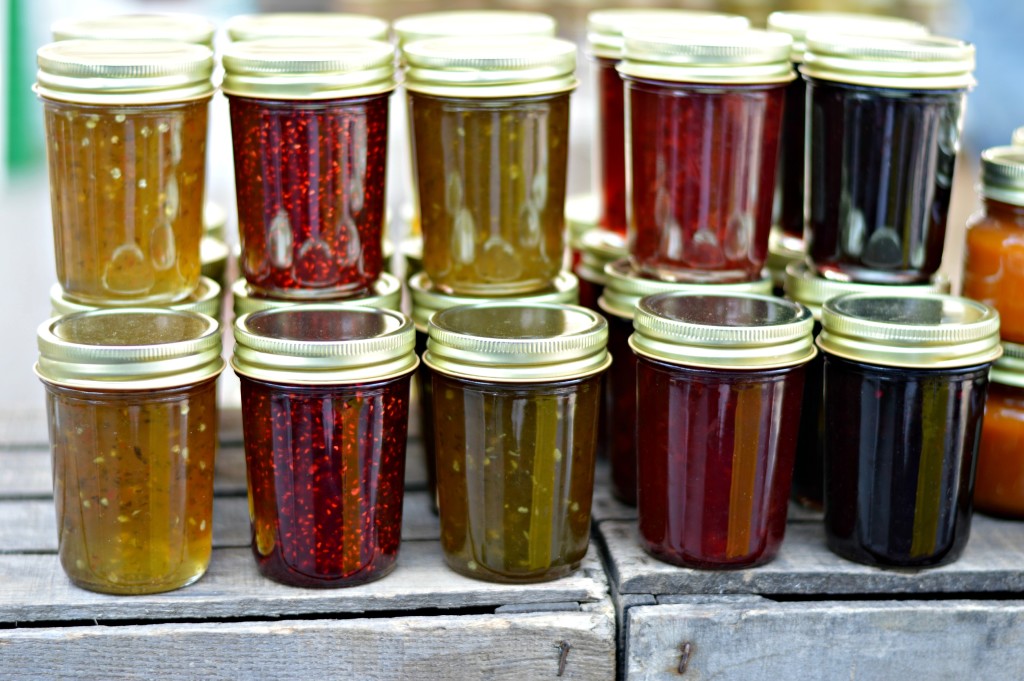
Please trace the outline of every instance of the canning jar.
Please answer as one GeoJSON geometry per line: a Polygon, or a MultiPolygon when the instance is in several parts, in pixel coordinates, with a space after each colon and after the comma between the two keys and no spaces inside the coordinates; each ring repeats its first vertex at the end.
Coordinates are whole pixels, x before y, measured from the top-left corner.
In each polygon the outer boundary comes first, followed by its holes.
{"type": "Polygon", "coordinates": [[[199,281],[207,111],[213,88],[210,80],[213,64],[211,51],[203,46],[165,41],[71,40],[42,46],[38,52],[39,69],[35,89],[44,106],[57,277],[68,298],[90,305],[165,304],[179,301],[190,294],[199,281]]]}
{"type": "Polygon", "coordinates": [[[566,244],[564,222],[570,93],[575,86],[575,45],[555,38],[492,37],[488,38],[440,38],[406,44],[404,55],[408,65],[405,84],[409,99],[415,176],[424,242],[423,267],[434,286],[445,292],[461,295],[501,296],[538,291],[550,286],[562,267],[566,244]]]}
{"type": "Polygon", "coordinates": [[[308,587],[342,587],[382,578],[394,568],[400,544],[410,377],[417,364],[412,323],[399,312],[317,303],[247,313],[235,320],[235,352],[231,363],[240,380],[253,553],[260,573],[283,584],[308,587]]]}
{"type": "Polygon", "coordinates": [[[605,443],[610,461],[611,489],[616,498],[629,505],[636,505],[637,482],[636,429],[637,397],[636,392],[637,360],[627,341],[633,332],[633,320],[637,304],[643,297],[668,292],[744,293],[771,294],[772,282],[766,275],[756,281],[737,284],[691,284],[662,281],[645,277],[634,270],[625,258],[606,265],[605,272],[607,282],[598,303],[609,324],[608,348],[615,361],[605,376],[602,415],[602,438],[605,443]]]}
{"type": "Polygon", "coordinates": [[[587,15],[587,44],[594,63],[594,87],[596,108],[593,167],[594,183],[600,203],[598,223],[601,227],[624,236],[627,232],[624,91],[623,82],[616,68],[623,56],[624,33],[635,30],[729,31],[749,29],[749,20],[742,16],[712,12],[674,9],[630,8],[594,10],[587,15]]]}
{"type": "Polygon", "coordinates": [[[430,320],[428,347],[423,359],[433,373],[435,443],[442,544],[448,566],[464,575],[493,582],[526,583],[558,578],[577,569],[586,553],[589,541],[601,375],[611,360],[606,350],[607,326],[601,315],[577,306],[515,302],[492,302],[451,308],[435,314],[430,320]]]}
{"type": "Polygon", "coordinates": [[[389,97],[395,85],[393,47],[386,43],[351,38],[283,38],[231,43],[224,52],[224,90],[230,101],[242,272],[252,289],[268,297],[304,299],[356,297],[369,289],[383,271],[382,240],[384,221],[389,97]]]}
{"type": "Polygon", "coordinates": [[[673,281],[722,283],[750,281],[759,278],[767,256],[785,87],[795,76],[789,61],[791,39],[785,34],[751,30],[726,33],[693,32],[627,33],[623,60],[617,67],[626,87],[629,200],[629,255],[635,267],[646,275],[673,281]]]}
{"type": "MultiPolygon", "coordinates": [[[[400,311],[402,289],[401,282],[393,275],[383,272],[370,291],[362,297],[331,301],[325,304],[349,308],[355,306],[400,311]]],[[[252,312],[263,310],[292,307],[303,304],[302,301],[262,297],[252,290],[244,279],[239,279],[232,285],[233,309],[236,317],[252,312]]]]}
{"type": "Polygon", "coordinates": [[[596,226],[584,233],[578,243],[580,259],[573,269],[580,281],[580,304],[599,313],[598,301],[607,282],[605,266],[610,263],[626,257],[626,244],[623,236],[614,232],[596,226]]]}
{"type": "Polygon", "coordinates": [[[801,305],[769,296],[744,294],[666,293],[642,299],[637,307],[630,346],[638,356],[637,383],[638,518],[642,545],[652,556],[672,564],[705,569],[750,567],[771,561],[784,537],[803,387],[803,366],[815,356],[810,312],[801,305]]]}
{"type": "Polygon", "coordinates": [[[971,517],[974,474],[990,367],[1000,354],[998,312],[980,303],[941,294],[913,295],[898,293],[854,293],[826,301],[822,309],[822,330],[817,343],[824,352],[824,427],[829,436],[824,443],[825,469],[825,525],[828,548],[844,558],[875,566],[915,567],[936,566],[956,560],[967,541],[971,517]]]}
{"type": "Polygon", "coordinates": [[[808,254],[818,271],[830,278],[888,284],[925,282],[937,271],[941,263],[956,156],[959,148],[965,98],[973,81],[974,46],[956,40],[934,37],[904,39],[822,34],[810,34],[802,70],[807,89],[808,114],[807,219],[805,234],[808,254]]]}
{"type": "Polygon", "coordinates": [[[1024,343],[1024,302],[1020,294],[1024,287],[1024,147],[995,147],[982,153],[982,180],[980,188],[984,208],[970,218],[966,236],[963,295],[996,308],[1000,315],[1000,332],[1003,339],[1012,343],[1024,343]]]}
{"type": "Polygon", "coordinates": [[[34,369],[46,388],[60,564],[73,583],[88,590],[114,594],[145,594],[172,590],[191,584],[204,574],[211,558],[213,483],[218,426],[216,379],[223,368],[220,327],[214,319],[194,312],[140,308],[119,308],[83,312],[50,319],[38,328],[39,361],[34,369]]]}
{"type": "Polygon", "coordinates": [[[1003,342],[1003,355],[992,368],[986,403],[977,463],[974,499],[976,508],[984,513],[1011,518],[1024,518],[1024,346],[1003,342]]]}
{"type": "MultiPolygon", "coordinates": [[[[184,300],[168,307],[169,309],[196,312],[219,319],[222,299],[220,286],[215,280],[202,276],[195,290],[184,300]]],[[[50,290],[51,313],[55,316],[65,315],[97,309],[97,307],[78,303],[68,298],[58,284],[54,284],[50,290]]]]}
{"type": "Polygon", "coordinates": [[[327,12],[269,12],[265,13],[233,16],[225,25],[227,36],[232,41],[239,42],[272,38],[311,38],[356,39],[389,41],[389,24],[385,19],[362,14],[327,12]]]}

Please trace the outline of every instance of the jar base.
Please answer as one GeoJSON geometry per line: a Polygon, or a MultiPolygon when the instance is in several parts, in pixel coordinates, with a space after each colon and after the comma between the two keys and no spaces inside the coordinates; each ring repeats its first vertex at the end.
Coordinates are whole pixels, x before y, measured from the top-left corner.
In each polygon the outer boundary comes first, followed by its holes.
{"type": "Polygon", "coordinates": [[[536,294],[551,290],[558,275],[557,271],[548,279],[539,279],[509,284],[493,283],[470,284],[460,283],[456,285],[428,278],[433,288],[437,291],[446,295],[461,296],[472,296],[484,298],[495,298],[518,295],[536,294]]]}
{"type": "Polygon", "coordinates": [[[314,301],[320,302],[345,301],[360,298],[372,293],[373,288],[372,283],[357,288],[293,289],[268,289],[247,280],[250,296],[254,298],[303,302],[314,301]]]}
{"type": "Polygon", "coordinates": [[[68,575],[71,582],[78,587],[93,592],[114,595],[145,595],[163,593],[177,590],[192,585],[204,576],[207,570],[205,565],[203,569],[185,579],[153,585],[114,584],[109,582],[102,583],[79,579],[68,575]]]}
{"type": "Polygon", "coordinates": [[[955,547],[940,555],[933,555],[921,558],[901,560],[882,557],[875,553],[870,552],[851,542],[840,541],[828,535],[826,543],[829,550],[841,558],[864,565],[880,569],[897,570],[914,570],[935,568],[944,566],[957,561],[962,553],[962,547],[955,547]]]}
{"type": "Polygon", "coordinates": [[[669,553],[641,540],[641,546],[647,554],[661,562],[689,569],[712,571],[727,571],[747,569],[762,566],[775,559],[778,550],[766,550],[756,557],[751,559],[743,559],[728,561],[716,561],[702,560],[684,556],[676,553],[669,553]]]}
{"type": "Polygon", "coordinates": [[[129,307],[163,307],[185,302],[199,285],[199,281],[197,277],[196,285],[193,289],[171,295],[164,294],[153,296],[145,296],[125,298],[115,298],[96,296],[79,295],[62,287],[63,295],[68,301],[81,305],[106,308],[129,307]]]}
{"type": "Polygon", "coordinates": [[[847,283],[857,283],[887,285],[904,285],[928,283],[935,274],[917,271],[895,270],[879,270],[846,264],[841,265],[831,264],[820,264],[812,262],[812,266],[819,275],[829,280],[847,283]]]}
{"type": "Polygon", "coordinates": [[[308,575],[291,572],[284,573],[271,570],[267,563],[257,562],[260,574],[266,578],[285,586],[299,588],[328,589],[354,587],[376,581],[389,575],[397,567],[397,553],[395,557],[388,565],[370,570],[363,570],[351,576],[321,579],[308,575]]]}
{"type": "Polygon", "coordinates": [[[655,267],[643,264],[631,259],[634,269],[644,277],[661,281],[686,284],[728,284],[747,283],[757,281],[762,278],[760,271],[753,275],[745,270],[722,270],[718,271],[684,268],[686,267],[655,267]]]}
{"type": "Polygon", "coordinates": [[[542,573],[522,576],[498,573],[479,566],[475,569],[471,569],[459,559],[445,555],[445,561],[448,567],[460,575],[476,580],[496,583],[515,584],[530,584],[554,581],[569,575],[579,569],[582,561],[577,561],[562,565],[552,567],[542,573]]]}

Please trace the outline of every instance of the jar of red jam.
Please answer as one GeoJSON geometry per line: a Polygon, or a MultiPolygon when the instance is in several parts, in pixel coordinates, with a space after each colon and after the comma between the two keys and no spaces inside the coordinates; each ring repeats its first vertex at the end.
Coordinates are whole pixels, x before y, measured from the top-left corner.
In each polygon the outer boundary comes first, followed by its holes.
{"type": "Polygon", "coordinates": [[[602,316],[578,306],[516,302],[493,302],[449,308],[430,318],[428,347],[423,359],[433,373],[435,443],[442,544],[447,564],[459,574],[490,581],[524,583],[554,579],[575,571],[586,554],[589,542],[601,376],[611,361],[606,349],[607,327],[602,316]]]}
{"type": "MultiPolygon", "coordinates": [[[[182,302],[169,306],[167,309],[195,312],[219,319],[220,315],[222,298],[220,285],[215,281],[204,276],[200,278],[199,284],[192,294],[182,302]]],[[[68,298],[58,284],[54,284],[50,290],[51,311],[54,316],[66,315],[93,310],[99,308],[78,303],[68,298]]]]}
{"type": "Polygon", "coordinates": [[[1011,518],[1024,518],[1024,345],[1003,342],[1003,357],[996,362],[991,372],[978,457],[974,497],[975,507],[984,513],[1011,518]]]}
{"type": "Polygon", "coordinates": [[[627,226],[627,211],[625,141],[624,89],[623,82],[616,68],[623,56],[624,33],[635,30],[694,31],[704,30],[717,31],[742,30],[749,28],[749,20],[737,15],[678,9],[625,8],[594,10],[587,15],[587,39],[589,51],[594,61],[596,107],[593,174],[600,205],[598,223],[602,228],[625,236],[627,226]]]}
{"type": "Polygon", "coordinates": [[[216,380],[223,368],[220,327],[214,319],[198,313],[154,308],[117,308],[76,313],[48,320],[38,328],[39,359],[35,369],[46,389],[60,564],[73,583],[83,588],[110,594],[148,594],[176,589],[195,582],[205,573],[211,557],[213,522],[213,484],[218,426],[216,380]]]}
{"type": "Polygon", "coordinates": [[[642,546],[654,557],[676,565],[706,569],[752,567],[773,559],[784,536],[803,390],[804,365],[815,356],[810,312],[801,305],[769,296],[745,294],[664,293],[642,299],[637,308],[630,345],[638,357],[637,382],[638,519],[642,546]]]}
{"type": "Polygon", "coordinates": [[[633,332],[633,322],[636,306],[643,297],[668,292],[691,292],[771,294],[772,281],[766,276],[756,281],[737,284],[691,284],[663,281],[644,277],[630,267],[628,260],[622,259],[606,266],[607,283],[599,300],[599,306],[609,325],[609,349],[615,361],[605,376],[602,416],[602,438],[606,445],[611,466],[611,489],[616,498],[629,505],[636,505],[637,483],[636,427],[635,418],[637,411],[636,393],[637,359],[629,347],[628,339],[633,332]]]}
{"type": "Polygon", "coordinates": [[[813,33],[808,37],[802,73],[807,87],[808,116],[807,219],[805,233],[808,256],[820,273],[834,279],[889,284],[925,282],[937,271],[941,263],[949,205],[967,90],[973,85],[974,46],[956,40],[934,37],[904,39],[813,33]]]}
{"type": "Polygon", "coordinates": [[[1000,356],[998,312],[978,302],[939,294],[915,295],[896,293],[854,293],[826,301],[822,309],[822,330],[817,342],[824,354],[824,429],[830,436],[824,440],[825,474],[825,526],[828,547],[839,556],[869,565],[889,567],[922,567],[946,564],[959,558],[969,536],[976,460],[991,364],[1000,356]]]}
{"type": "MultiPolygon", "coordinates": [[[[351,307],[355,306],[400,311],[402,290],[401,282],[393,275],[384,271],[366,295],[356,298],[330,301],[329,305],[343,307],[351,307]]],[[[271,309],[286,308],[305,304],[301,301],[262,297],[252,290],[244,279],[238,279],[232,287],[233,306],[235,317],[252,312],[271,309]]]]}
{"type": "Polygon", "coordinates": [[[579,241],[580,262],[574,266],[574,270],[580,282],[580,304],[599,313],[598,301],[607,282],[605,267],[610,263],[625,258],[627,254],[625,240],[622,235],[596,226],[583,234],[579,241]]]}
{"type": "Polygon", "coordinates": [[[767,256],[785,87],[795,76],[789,61],[791,39],[785,34],[751,30],[728,33],[668,32],[626,33],[624,59],[617,68],[625,81],[628,128],[627,141],[630,184],[629,252],[635,268],[649,277],[695,283],[725,283],[758,280],[767,256]]]}
{"type": "Polygon", "coordinates": [[[389,23],[383,19],[362,14],[327,12],[269,12],[265,13],[234,16],[224,25],[229,40],[237,42],[275,38],[314,38],[357,39],[389,41],[389,23]]]}
{"type": "Polygon", "coordinates": [[[235,321],[235,349],[232,365],[240,379],[244,438],[252,530],[252,550],[261,574],[287,585],[311,587],[351,586],[379,579],[394,569],[400,543],[410,378],[417,365],[412,323],[399,312],[311,303],[244,314],[235,321]]]}
{"type": "Polygon", "coordinates": [[[223,56],[225,72],[223,87],[230,104],[241,251],[241,270],[252,289],[268,297],[307,299],[357,297],[369,289],[382,272],[382,238],[385,216],[385,190],[389,96],[395,85],[393,47],[385,42],[339,38],[281,38],[231,43],[223,56]]]}

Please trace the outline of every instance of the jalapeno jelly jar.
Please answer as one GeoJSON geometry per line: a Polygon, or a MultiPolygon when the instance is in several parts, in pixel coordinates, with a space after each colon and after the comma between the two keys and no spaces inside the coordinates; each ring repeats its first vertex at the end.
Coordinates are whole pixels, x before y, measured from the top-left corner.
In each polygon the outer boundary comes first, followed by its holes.
{"type": "Polygon", "coordinates": [[[634,266],[646,276],[693,283],[727,283],[759,279],[767,254],[785,87],[795,76],[789,61],[791,39],[785,34],[751,30],[728,33],[626,33],[624,59],[617,68],[626,86],[629,197],[629,253],[634,266]]]}
{"type": "Polygon", "coordinates": [[[304,38],[359,39],[381,41],[389,41],[389,23],[383,19],[363,14],[324,12],[271,12],[267,13],[234,16],[224,26],[230,41],[240,42],[273,38],[304,38]]]}
{"type": "MultiPolygon", "coordinates": [[[[329,301],[328,305],[348,308],[353,306],[400,311],[402,288],[400,279],[384,271],[367,294],[362,297],[329,301]]],[[[263,297],[252,291],[245,279],[238,279],[232,287],[233,307],[235,316],[238,317],[244,314],[263,310],[293,307],[306,304],[301,301],[263,297]]]]}
{"type": "Polygon", "coordinates": [[[39,69],[35,89],[43,104],[47,141],[57,278],[69,298],[88,305],[170,304],[189,295],[199,282],[207,112],[213,89],[210,79],[213,66],[212,52],[204,46],[166,41],[71,40],[42,46],[38,52],[39,69]]]}
{"type": "Polygon", "coordinates": [[[382,239],[385,215],[385,188],[389,97],[395,86],[393,47],[384,42],[341,38],[279,38],[231,43],[223,56],[225,72],[223,88],[229,99],[233,140],[242,272],[252,289],[268,297],[304,299],[357,297],[367,291],[383,270],[382,239]]]}
{"type": "Polygon", "coordinates": [[[642,547],[654,557],[676,565],[711,569],[750,567],[772,561],[784,536],[802,395],[804,365],[815,355],[810,312],[803,306],[769,296],[747,294],[664,293],[642,299],[636,309],[630,345],[638,357],[637,388],[638,516],[642,547]]]}
{"type": "Polygon", "coordinates": [[[973,83],[974,47],[964,42],[936,37],[904,39],[811,33],[801,70],[807,86],[808,113],[807,218],[805,233],[809,258],[820,272],[829,278],[887,284],[925,282],[937,271],[941,263],[956,156],[958,152],[966,93],[973,83]]]}
{"type": "Polygon", "coordinates": [[[580,304],[589,309],[599,312],[598,302],[608,281],[604,270],[607,264],[627,257],[626,246],[624,237],[614,232],[601,228],[592,228],[583,234],[579,241],[580,262],[574,266],[574,270],[580,282],[580,304]]]}
{"type": "Polygon", "coordinates": [[[1012,518],[1024,518],[1024,346],[1003,342],[1003,355],[992,368],[978,455],[974,499],[977,510],[994,515],[1012,518]]]}
{"type": "Polygon", "coordinates": [[[628,505],[636,505],[637,484],[636,425],[637,403],[637,360],[629,345],[629,338],[633,331],[633,320],[637,304],[643,297],[668,292],[748,293],[771,294],[772,282],[767,276],[757,281],[734,284],[687,284],[647,278],[635,271],[625,258],[606,265],[607,283],[599,300],[599,306],[609,325],[609,351],[615,360],[605,376],[602,415],[602,436],[605,442],[610,462],[611,488],[615,497],[628,505]]]}
{"type": "Polygon", "coordinates": [[[705,30],[716,31],[743,30],[749,28],[749,20],[737,15],[700,11],[672,9],[631,8],[627,9],[603,9],[590,12],[587,16],[587,39],[589,51],[594,61],[596,110],[594,148],[594,182],[600,201],[599,226],[624,236],[627,230],[624,89],[623,81],[616,69],[623,56],[624,41],[623,34],[633,30],[677,30],[688,31],[705,30]]]}
{"type": "Polygon", "coordinates": [[[555,579],[576,570],[585,555],[589,541],[601,375],[611,361],[606,349],[607,327],[603,317],[582,307],[520,302],[492,302],[452,308],[435,314],[430,320],[428,347],[423,359],[432,370],[439,507],[443,548],[448,566],[464,575],[489,581],[524,583],[555,579]]]}
{"type": "Polygon", "coordinates": [[[409,97],[415,177],[424,242],[423,267],[434,286],[447,293],[496,297],[538,291],[550,286],[562,268],[566,245],[564,221],[570,92],[575,86],[575,45],[555,38],[502,37],[442,38],[406,44],[403,52],[408,65],[405,84],[409,97]]]}
{"type": "MultiPolygon", "coordinates": [[[[201,277],[198,286],[189,297],[179,303],[169,306],[169,309],[201,313],[219,320],[221,308],[221,287],[217,282],[206,277],[201,277]]],[[[100,308],[81,304],[69,299],[57,283],[50,288],[51,311],[54,316],[67,315],[79,312],[83,312],[100,308]]]]}
{"type": "Polygon", "coordinates": [[[822,330],[817,342],[824,354],[824,408],[825,504],[825,526],[828,547],[841,557],[874,566],[913,567],[937,566],[956,560],[968,540],[976,462],[990,366],[1000,356],[998,312],[978,302],[939,294],[922,295],[858,293],[827,300],[822,309],[822,330]]]}
{"type": "Polygon", "coordinates": [[[223,369],[219,323],[199,313],[147,308],[118,308],[77,313],[48,320],[38,330],[39,361],[34,369],[46,388],[60,564],[73,583],[85,589],[112,594],[144,594],[173,590],[190,584],[204,575],[211,556],[213,481],[218,425],[216,378],[223,369]]]}
{"type": "Polygon", "coordinates": [[[253,553],[261,575],[289,585],[311,587],[341,587],[369,582],[385,576],[394,568],[400,544],[410,377],[417,364],[412,324],[402,313],[324,303],[308,304],[249,313],[235,320],[236,349],[231,364],[240,378],[253,553]]]}

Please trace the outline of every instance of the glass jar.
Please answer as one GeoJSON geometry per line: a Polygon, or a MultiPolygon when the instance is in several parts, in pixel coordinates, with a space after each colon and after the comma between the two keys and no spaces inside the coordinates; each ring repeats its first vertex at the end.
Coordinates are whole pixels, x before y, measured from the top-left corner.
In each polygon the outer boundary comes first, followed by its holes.
{"type": "Polygon", "coordinates": [[[793,243],[784,237],[781,229],[773,228],[769,238],[769,252],[766,264],[766,268],[772,281],[772,293],[777,297],[784,297],[786,270],[791,264],[804,262],[805,258],[804,253],[790,250],[787,244],[793,243]]]}
{"type": "Polygon", "coordinates": [[[607,282],[599,301],[599,306],[609,325],[609,350],[615,360],[605,377],[602,416],[602,438],[606,444],[611,466],[611,489],[616,498],[629,505],[635,505],[637,492],[636,417],[637,409],[636,402],[637,360],[628,343],[629,336],[633,333],[633,321],[636,307],[642,297],[667,292],[696,292],[770,294],[772,287],[772,281],[766,275],[757,281],[738,284],[686,284],[646,278],[633,270],[626,258],[609,264],[605,268],[607,282]]]}
{"type": "Polygon", "coordinates": [[[594,10],[587,15],[587,35],[588,47],[594,63],[594,86],[596,108],[593,168],[594,184],[598,192],[600,210],[598,224],[609,231],[625,236],[627,230],[624,92],[623,82],[616,68],[623,56],[624,33],[636,30],[695,31],[703,30],[716,31],[744,30],[750,27],[749,19],[736,15],[700,11],[673,9],[630,8],[594,10]]]}
{"type": "Polygon", "coordinates": [[[626,257],[626,245],[624,237],[614,232],[596,226],[583,234],[579,241],[580,260],[574,270],[580,282],[580,304],[599,313],[598,301],[607,282],[605,266],[610,263],[626,257]]]}
{"type": "Polygon", "coordinates": [[[977,509],[988,514],[1011,518],[1024,518],[1024,346],[1003,342],[1004,355],[993,366],[986,403],[977,463],[974,501],[977,509]]]}
{"type": "Polygon", "coordinates": [[[825,525],[828,548],[844,558],[875,566],[908,567],[938,566],[956,560],[968,540],[975,468],[990,366],[1000,355],[998,313],[981,303],[939,294],[858,293],[830,299],[822,308],[822,330],[817,343],[824,352],[824,430],[831,436],[824,440],[825,476],[825,525]]]}
{"type": "Polygon", "coordinates": [[[363,14],[324,12],[270,12],[266,13],[233,16],[224,26],[230,41],[239,42],[272,38],[303,38],[362,39],[388,42],[389,38],[389,23],[383,19],[363,14]]]}
{"type": "MultiPolygon", "coordinates": [[[[402,291],[401,282],[392,274],[383,272],[370,291],[363,297],[331,301],[325,304],[341,307],[351,307],[355,306],[400,311],[402,291]]],[[[232,285],[233,309],[236,317],[252,312],[264,310],[293,307],[302,304],[302,301],[268,298],[262,297],[252,290],[244,279],[239,279],[232,285]]]]}
{"type": "Polygon", "coordinates": [[[628,129],[627,142],[630,185],[629,250],[632,263],[643,274],[661,279],[694,283],[725,283],[757,280],[766,261],[785,88],[795,77],[789,61],[790,37],[784,34],[750,30],[727,33],[634,33],[625,35],[624,59],[617,68],[625,81],[628,129]]]}
{"type": "Polygon", "coordinates": [[[310,303],[244,314],[235,321],[235,352],[231,363],[240,380],[253,552],[260,574],[287,585],[310,587],[343,587],[383,578],[394,568],[400,544],[410,378],[417,364],[412,323],[399,312],[310,303]]]}
{"type": "Polygon", "coordinates": [[[202,45],[212,50],[216,27],[205,17],[187,14],[138,13],[134,14],[107,15],[61,19],[51,25],[53,41],[82,40],[122,40],[171,41],[202,45]]]}
{"type": "Polygon", "coordinates": [[[966,235],[963,295],[994,307],[1000,313],[1001,337],[1010,343],[1024,343],[1024,303],[1019,292],[1024,289],[1024,147],[995,147],[982,153],[982,181],[980,189],[983,201],[983,209],[970,218],[966,235]]]}
{"type": "Polygon", "coordinates": [[[177,302],[188,296],[199,282],[207,112],[213,89],[210,79],[213,65],[212,54],[207,47],[166,41],[71,40],[42,46],[38,52],[39,69],[35,89],[44,107],[57,277],[68,298],[88,305],[165,304],[177,302]]]}
{"type": "Polygon", "coordinates": [[[805,232],[808,256],[820,273],[833,279],[888,284],[925,282],[937,271],[941,263],[956,156],[959,146],[966,92],[973,83],[974,49],[970,44],[944,38],[892,39],[858,36],[810,34],[802,70],[807,87],[808,115],[808,211],[805,232]]]}
{"type": "Polygon", "coordinates": [[[447,293],[494,297],[535,292],[550,286],[562,268],[566,244],[564,222],[570,93],[575,86],[575,45],[556,38],[442,38],[411,43],[405,47],[414,165],[424,243],[423,267],[434,286],[447,293]]]}
{"type": "Polygon", "coordinates": [[[267,297],[303,299],[358,297],[370,288],[383,269],[382,242],[385,214],[385,190],[389,96],[395,87],[393,46],[383,42],[340,38],[283,38],[231,43],[223,56],[225,72],[223,89],[230,103],[241,253],[241,270],[252,289],[267,297]]]}
{"type": "Polygon", "coordinates": [[[641,299],[634,317],[635,332],[628,343],[638,357],[637,382],[638,519],[642,545],[653,557],[677,565],[705,569],[752,567],[773,560],[784,535],[802,396],[804,365],[815,356],[810,312],[801,305],[769,296],[749,294],[664,293],[641,299]]]}
{"type": "Polygon", "coordinates": [[[77,313],[48,320],[38,330],[39,361],[34,369],[46,388],[60,565],[74,584],[89,590],[114,594],[148,594],[176,589],[192,583],[204,575],[211,557],[213,482],[218,426],[216,378],[223,369],[219,323],[199,313],[147,308],[118,308],[77,313]]]}
{"type": "Polygon", "coordinates": [[[442,543],[447,564],[459,574],[489,581],[523,583],[555,579],[576,570],[586,553],[589,541],[601,375],[611,361],[606,349],[607,327],[603,317],[582,307],[522,302],[491,302],[450,308],[430,318],[428,347],[423,359],[433,373],[435,441],[442,543]]]}
{"type": "MultiPolygon", "coordinates": [[[[799,78],[791,82],[786,89],[779,167],[775,199],[775,222],[780,232],[780,245],[787,250],[803,252],[806,112],[806,83],[799,78]]],[[[819,11],[781,11],[770,14],[767,21],[768,29],[789,34],[793,39],[791,60],[796,69],[803,63],[808,33],[820,31],[833,31],[864,36],[887,37],[916,37],[928,35],[928,28],[914,21],[902,18],[855,13],[819,11]]]]}
{"type": "MultiPolygon", "coordinates": [[[[216,319],[220,319],[221,304],[222,298],[220,285],[215,281],[206,277],[201,277],[197,288],[182,302],[169,306],[169,309],[201,313],[216,319]]],[[[50,290],[51,313],[55,316],[65,315],[92,310],[99,308],[78,303],[68,298],[58,284],[54,284],[50,290]]]]}

